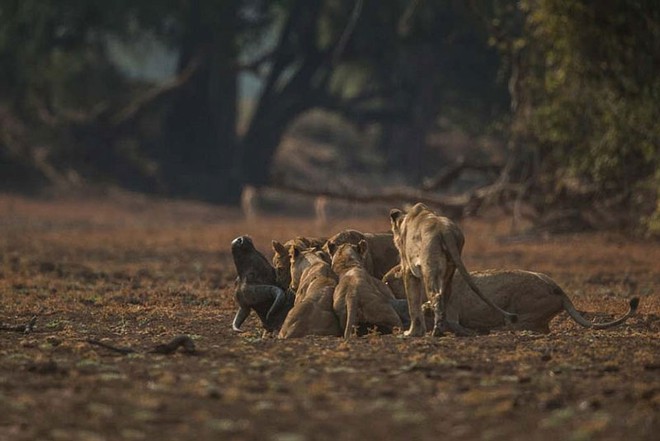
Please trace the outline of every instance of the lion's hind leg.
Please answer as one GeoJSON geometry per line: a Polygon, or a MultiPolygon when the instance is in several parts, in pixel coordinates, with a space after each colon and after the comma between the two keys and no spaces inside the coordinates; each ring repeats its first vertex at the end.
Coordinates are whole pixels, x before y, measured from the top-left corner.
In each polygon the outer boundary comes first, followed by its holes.
{"type": "Polygon", "coordinates": [[[404,274],[404,282],[410,317],[410,328],[404,332],[404,336],[423,336],[426,332],[426,326],[422,310],[423,294],[421,281],[408,270],[404,274]]]}
{"type": "Polygon", "coordinates": [[[434,315],[434,323],[432,335],[437,337],[443,335],[445,328],[445,319],[444,307],[445,299],[447,294],[444,289],[444,284],[443,280],[447,272],[445,267],[445,271],[436,271],[434,267],[430,272],[430,274],[424,274],[424,283],[425,293],[433,311],[434,315]]]}
{"type": "Polygon", "coordinates": [[[434,275],[435,277],[429,279],[427,286],[427,295],[429,296],[434,312],[434,326],[432,335],[437,337],[442,336],[445,331],[451,332],[458,336],[474,336],[475,332],[464,327],[459,322],[460,317],[457,309],[451,307],[452,285],[452,281],[455,271],[455,265],[448,264],[443,273],[434,275]]]}

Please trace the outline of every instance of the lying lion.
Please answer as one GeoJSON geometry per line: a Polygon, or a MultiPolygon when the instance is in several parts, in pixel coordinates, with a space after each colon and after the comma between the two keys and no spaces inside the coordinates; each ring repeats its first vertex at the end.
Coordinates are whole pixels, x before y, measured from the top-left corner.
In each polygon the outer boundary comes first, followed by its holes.
{"type": "Polygon", "coordinates": [[[346,243],[339,246],[332,257],[332,269],[339,277],[339,283],[335,289],[333,306],[345,338],[350,338],[357,326],[374,326],[381,332],[392,332],[394,327],[402,328],[401,320],[391,304],[394,298],[390,290],[381,280],[371,276],[365,268],[363,260],[368,251],[368,246],[366,240],[361,240],[357,246],[346,243]]]}
{"type": "Polygon", "coordinates": [[[373,276],[380,279],[393,267],[399,263],[399,254],[398,250],[394,244],[392,233],[363,233],[356,230],[348,229],[337,234],[328,239],[323,248],[331,257],[339,245],[346,243],[357,245],[361,240],[365,240],[368,245],[368,252],[364,257],[365,268],[373,276]]]}
{"type": "Polygon", "coordinates": [[[289,240],[283,244],[275,240],[271,242],[273,253],[272,264],[275,269],[277,284],[285,289],[289,287],[291,283],[290,270],[290,249],[294,246],[301,250],[313,248],[320,249],[326,243],[326,238],[316,238],[298,237],[289,240]]]}
{"type": "MultiPolygon", "coordinates": [[[[293,247],[291,258],[292,288],[296,294],[294,306],[288,313],[279,334],[279,338],[287,338],[302,337],[308,335],[321,335],[340,336],[341,332],[338,319],[333,310],[333,295],[337,282],[337,277],[327,261],[327,257],[320,255],[324,252],[310,249],[302,251],[298,247],[293,247]]],[[[273,305],[273,310],[278,312],[279,305],[273,305]]]]}
{"type": "MultiPolygon", "coordinates": [[[[459,273],[452,281],[452,298],[445,306],[447,315],[453,317],[463,326],[472,330],[485,331],[503,328],[514,330],[526,330],[543,333],[550,333],[549,323],[559,312],[566,311],[573,320],[584,327],[596,329],[604,329],[624,323],[637,309],[640,300],[636,297],[631,299],[628,312],[618,319],[604,323],[593,323],[587,320],[578,312],[568,296],[551,278],[544,274],[520,270],[488,270],[469,273],[471,277],[482,292],[501,308],[517,313],[518,319],[516,323],[507,325],[501,314],[495,314],[492,309],[483,303],[472,290],[459,273]]],[[[402,275],[399,266],[391,270],[383,279],[395,294],[403,291],[402,275]]],[[[403,319],[407,319],[404,314],[403,319]]]]}
{"type": "Polygon", "coordinates": [[[464,236],[458,226],[449,219],[436,214],[423,204],[417,203],[406,213],[397,209],[391,210],[390,215],[394,242],[400,254],[405,289],[409,307],[411,324],[405,335],[412,336],[423,336],[426,332],[426,326],[422,312],[424,293],[431,302],[435,314],[433,336],[440,336],[446,328],[458,335],[470,335],[469,331],[462,326],[454,316],[450,315],[447,306],[452,297],[451,283],[456,268],[463,276],[470,287],[483,301],[509,321],[515,321],[515,315],[503,310],[482,293],[472,280],[462,261],[461,254],[464,243],[464,236]]]}

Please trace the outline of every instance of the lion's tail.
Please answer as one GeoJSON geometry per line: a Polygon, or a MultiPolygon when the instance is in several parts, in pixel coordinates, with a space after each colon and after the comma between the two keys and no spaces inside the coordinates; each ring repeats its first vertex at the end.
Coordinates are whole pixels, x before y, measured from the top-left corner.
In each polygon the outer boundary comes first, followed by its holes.
{"type": "Polygon", "coordinates": [[[588,328],[599,329],[603,329],[615,326],[623,323],[636,312],[639,304],[639,297],[632,297],[629,303],[629,310],[621,317],[612,321],[604,323],[594,323],[584,318],[577,310],[569,297],[564,294],[563,297],[563,306],[564,308],[574,321],[583,326],[588,328]]]}
{"type": "Polygon", "coordinates": [[[503,315],[506,323],[508,324],[517,322],[517,314],[508,312],[504,310],[497,305],[489,298],[485,296],[475,283],[473,279],[465,267],[460,254],[457,243],[452,235],[448,234],[443,236],[444,241],[448,252],[451,259],[467,284],[482,300],[492,308],[496,310],[503,315]]]}
{"type": "Polygon", "coordinates": [[[351,338],[353,336],[354,330],[357,325],[357,313],[358,311],[357,296],[349,295],[346,298],[346,302],[347,316],[346,323],[344,331],[344,338],[347,339],[351,338]]]}

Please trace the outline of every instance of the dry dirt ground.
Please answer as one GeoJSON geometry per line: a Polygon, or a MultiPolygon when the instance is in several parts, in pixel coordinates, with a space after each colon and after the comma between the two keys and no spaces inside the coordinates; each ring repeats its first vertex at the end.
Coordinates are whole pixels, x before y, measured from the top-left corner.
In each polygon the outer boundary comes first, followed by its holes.
{"type": "Polygon", "coordinates": [[[630,239],[616,233],[595,233],[515,240],[507,237],[508,220],[470,219],[462,223],[467,239],[464,257],[469,269],[522,268],[548,273],[561,284],[590,319],[603,320],[624,312],[631,294],[641,296],[639,314],[621,327],[607,331],[584,330],[562,314],[553,321],[550,335],[504,332],[471,338],[403,338],[401,333],[387,336],[370,335],[347,342],[338,338],[262,339],[256,318],[249,318],[243,335],[231,332],[230,322],[235,311],[231,288],[235,273],[229,249],[230,241],[239,234],[251,234],[258,248],[270,258],[270,239],[285,240],[298,234],[327,235],[348,226],[373,231],[388,229],[387,215],[371,220],[341,220],[320,228],[311,220],[271,218],[246,225],[236,211],[196,203],[159,201],[133,196],[96,200],[40,201],[0,194],[0,323],[21,326],[37,316],[32,333],[0,331],[0,440],[263,440],[267,441],[425,439],[542,440],[656,440],[660,429],[660,243],[630,239]],[[148,352],[180,333],[192,337],[198,355],[188,355],[181,350],[169,355],[148,352]],[[125,355],[88,343],[89,338],[137,350],[125,355]]]}

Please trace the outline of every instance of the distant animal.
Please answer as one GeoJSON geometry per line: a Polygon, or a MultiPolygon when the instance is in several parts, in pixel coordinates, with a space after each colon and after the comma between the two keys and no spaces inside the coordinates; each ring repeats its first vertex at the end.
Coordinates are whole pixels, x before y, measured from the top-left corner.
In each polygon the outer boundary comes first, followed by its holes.
{"type": "Polygon", "coordinates": [[[276,275],[277,285],[286,289],[291,283],[291,275],[290,266],[291,258],[290,254],[292,247],[296,247],[300,250],[315,248],[321,250],[327,238],[305,237],[300,236],[289,240],[283,244],[273,239],[271,244],[273,253],[272,264],[275,269],[276,275]]]}
{"type": "Polygon", "coordinates": [[[394,243],[392,233],[388,232],[384,233],[365,233],[351,229],[347,229],[329,238],[323,248],[331,257],[339,245],[346,243],[357,245],[361,240],[365,240],[368,245],[368,253],[364,258],[364,265],[368,272],[373,276],[380,279],[393,267],[399,263],[399,253],[394,243]]]}
{"type": "Polygon", "coordinates": [[[287,313],[271,313],[270,309],[277,299],[280,304],[293,304],[294,298],[293,294],[286,291],[276,285],[276,277],[275,270],[268,261],[255,247],[249,236],[239,236],[231,242],[231,249],[234,262],[238,275],[235,284],[234,296],[239,308],[232,323],[232,329],[237,332],[243,332],[240,328],[243,323],[248,317],[252,310],[256,312],[261,321],[264,328],[267,333],[275,332],[279,330],[287,313]]]}
{"type": "Polygon", "coordinates": [[[249,223],[255,220],[259,217],[259,192],[257,188],[250,185],[245,185],[242,190],[240,199],[241,203],[241,208],[244,216],[249,223]]]}
{"type": "Polygon", "coordinates": [[[392,304],[395,300],[390,290],[381,280],[374,277],[366,270],[363,260],[368,252],[368,246],[366,240],[362,240],[356,245],[345,243],[338,246],[332,258],[332,269],[340,278],[334,293],[333,308],[337,316],[345,339],[351,338],[356,328],[374,326],[381,332],[388,333],[392,332],[394,328],[403,328],[402,323],[392,304]]]}
{"type": "MultiPolygon", "coordinates": [[[[462,276],[458,274],[452,279],[452,297],[446,305],[448,315],[457,317],[460,324],[467,328],[481,332],[497,329],[525,330],[543,333],[550,333],[549,323],[559,313],[565,310],[575,322],[587,328],[600,329],[609,328],[623,323],[636,312],[640,299],[634,296],[629,303],[629,310],[620,318],[604,323],[593,323],[587,320],[578,312],[568,296],[549,276],[541,273],[519,270],[487,270],[470,272],[471,278],[483,293],[499,306],[517,314],[518,322],[507,325],[502,315],[496,312],[479,299],[462,276]]],[[[403,291],[402,274],[396,267],[383,278],[394,293],[403,291]]],[[[404,313],[401,320],[410,320],[404,313]]]]}
{"type": "MultiPolygon", "coordinates": [[[[290,338],[317,335],[340,336],[341,332],[338,318],[333,309],[333,296],[337,281],[337,276],[332,270],[323,252],[313,249],[300,250],[297,246],[293,246],[291,260],[292,282],[296,295],[293,307],[288,313],[279,334],[279,338],[290,338]]],[[[280,305],[274,305],[273,309],[277,311],[280,305]]]]}
{"type": "Polygon", "coordinates": [[[433,335],[440,336],[447,329],[458,335],[472,335],[473,333],[460,324],[457,316],[452,315],[452,310],[446,307],[452,296],[452,279],[456,269],[463,275],[471,289],[489,306],[504,316],[506,321],[515,322],[516,315],[504,310],[483,294],[472,280],[461,258],[461,254],[464,243],[463,233],[455,223],[448,218],[437,215],[422,203],[417,203],[407,213],[397,209],[391,209],[390,216],[394,243],[399,251],[405,289],[410,313],[411,325],[404,335],[411,336],[423,336],[426,332],[426,326],[422,312],[424,293],[431,302],[435,312],[433,335]]]}
{"type": "Polygon", "coordinates": [[[328,209],[327,204],[328,206],[328,197],[321,195],[315,198],[314,203],[314,207],[316,223],[321,226],[326,225],[328,218],[327,213],[328,209]]]}

